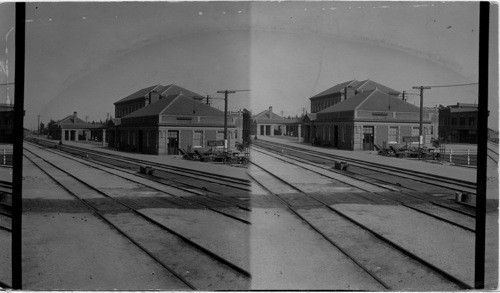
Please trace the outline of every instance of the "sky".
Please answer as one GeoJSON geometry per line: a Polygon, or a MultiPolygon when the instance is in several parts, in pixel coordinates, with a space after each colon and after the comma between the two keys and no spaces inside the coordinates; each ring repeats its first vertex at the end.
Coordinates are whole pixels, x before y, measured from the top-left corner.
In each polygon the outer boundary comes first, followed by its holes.
{"type": "MultiPolygon", "coordinates": [[[[104,120],[108,112],[114,117],[114,102],[138,90],[152,85],[173,83],[203,95],[209,94],[216,99],[218,90],[251,90],[230,95],[229,110],[248,108],[257,114],[271,106],[277,114],[294,116],[310,109],[309,98],[333,85],[353,79],[362,80],[371,79],[399,91],[416,92],[412,86],[477,83],[478,55],[478,20],[479,6],[476,2],[298,2],[119,2],[27,3],[25,104],[26,110],[25,127],[36,128],[37,115],[44,124],[50,119],[59,120],[76,111],[81,119],[104,120]]],[[[0,4],[0,83],[12,82],[14,74],[14,3],[0,4]]],[[[424,91],[424,106],[451,105],[460,102],[477,103],[477,85],[462,87],[436,88],[424,91]]],[[[490,103],[494,113],[490,117],[491,127],[498,129],[498,55],[492,54],[491,70],[490,103]]],[[[498,11],[493,8],[492,44],[498,44],[498,11]]],[[[5,102],[7,93],[13,101],[13,91],[3,86],[0,90],[0,102],[5,102]]],[[[419,105],[419,96],[410,96],[409,102],[419,105]]],[[[223,109],[223,100],[215,99],[214,106],[223,109]]]]}

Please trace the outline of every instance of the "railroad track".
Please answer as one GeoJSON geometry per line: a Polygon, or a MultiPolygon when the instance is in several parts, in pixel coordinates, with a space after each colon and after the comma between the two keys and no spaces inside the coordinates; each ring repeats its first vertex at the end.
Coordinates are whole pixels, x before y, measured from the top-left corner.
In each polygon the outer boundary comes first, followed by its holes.
{"type": "Polygon", "coordinates": [[[261,151],[259,150],[254,150],[278,160],[288,163],[326,178],[339,181],[370,194],[371,199],[377,199],[374,203],[380,202],[393,203],[401,205],[425,215],[432,217],[471,232],[475,232],[475,215],[469,211],[465,210],[463,206],[457,203],[427,195],[414,189],[411,189],[396,185],[389,185],[384,182],[379,182],[379,180],[373,179],[343,171],[337,171],[319,164],[312,163],[308,161],[295,158],[289,158],[285,156],[261,151]],[[342,178],[354,179],[352,180],[342,180],[342,178]],[[432,206],[425,205],[428,203],[432,204],[432,206]]]}
{"type": "Polygon", "coordinates": [[[487,144],[487,156],[497,164],[498,164],[499,153],[499,149],[498,144],[490,141],[488,141],[487,144]]]}
{"type": "Polygon", "coordinates": [[[411,180],[455,191],[476,194],[476,184],[473,182],[449,178],[445,176],[431,175],[413,170],[409,170],[365,161],[337,155],[328,154],[321,152],[278,143],[259,140],[254,143],[253,147],[259,147],[273,150],[277,152],[287,151],[287,153],[293,152],[302,155],[312,156],[313,157],[332,162],[337,161],[343,161],[348,163],[352,166],[356,166],[361,168],[379,173],[384,173],[393,176],[411,180]]]}
{"type": "MultiPolygon", "coordinates": [[[[59,150],[74,154],[77,156],[89,158],[96,160],[110,160],[131,166],[129,168],[138,168],[146,166],[150,166],[157,170],[159,170],[207,182],[238,189],[245,191],[251,191],[251,183],[249,180],[227,176],[196,170],[152,162],[115,154],[111,154],[106,152],[98,151],[80,147],[65,145],[58,146],[57,143],[44,140],[37,140],[36,143],[44,146],[55,147],[59,150]]],[[[24,140],[35,143],[34,139],[24,140]]]]}
{"type": "MultiPolygon", "coordinates": [[[[215,252],[194,241],[137,208],[122,198],[111,195],[106,191],[80,179],[68,170],[49,161],[33,151],[25,149],[25,158],[80,202],[84,204],[90,211],[134,244],[156,262],[165,268],[183,283],[188,289],[209,290],[239,290],[247,289],[250,277],[248,270],[215,252]],[[135,234],[139,232],[129,227],[129,222],[136,223],[141,223],[143,229],[150,231],[155,231],[155,235],[168,239],[168,248],[161,253],[150,248],[148,243],[135,234]],[[205,284],[199,282],[197,278],[189,276],[197,276],[196,272],[208,266],[209,270],[204,270],[203,274],[211,276],[214,280],[218,280],[222,274],[226,283],[217,283],[216,281],[209,287],[205,284]],[[187,259],[180,259],[176,255],[169,252],[171,250],[178,252],[182,249],[183,255],[187,254],[194,257],[187,259]],[[126,217],[126,221],[117,221],[112,212],[120,212],[126,217]],[[81,195],[93,193],[99,198],[85,198],[81,195]],[[185,271],[195,272],[188,276],[183,275],[185,271]],[[81,190],[75,193],[76,189],[81,190]]],[[[169,194],[165,194],[164,202],[168,202],[169,206],[181,208],[186,205],[192,208],[196,208],[197,204],[190,204],[184,200],[179,201],[173,200],[169,194]]],[[[109,176],[115,176],[110,173],[109,176]]],[[[86,167],[82,164],[82,168],[86,167]]]]}
{"type": "Polygon", "coordinates": [[[0,229],[8,232],[12,232],[12,183],[5,181],[0,181],[0,229]]]}
{"type": "MultiPolygon", "coordinates": [[[[239,201],[225,197],[220,192],[213,190],[209,187],[202,186],[202,188],[196,185],[183,183],[172,184],[170,178],[164,180],[161,175],[157,176],[146,175],[140,174],[135,171],[129,170],[114,166],[113,164],[95,161],[88,158],[83,159],[52,150],[46,149],[48,151],[87,166],[98,169],[111,175],[122,178],[129,181],[160,192],[168,194],[170,196],[175,197],[189,205],[197,205],[212,211],[234,219],[246,224],[251,224],[249,221],[251,209],[246,201],[239,201]],[[174,188],[173,190],[168,190],[152,185],[151,182],[154,182],[174,188]],[[231,209],[233,207],[238,210],[231,209]]],[[[234,190],[229,190],[228,193],[234,193],[234,190]]]]}
{"type": "MultiPolygon", "coordinates": [[[[12,234],[12,183],[10,182],[0,180],[0,233],[5,234],[0,236],[0,237],[11,238],[12,234]]],[[[10,289],[11,285],[7,284],[5,280],[0,280],[0,289],[10,289]]],[[[10,250],[10,247],[4,247],[1,249],[10,250]]],[[[11,265],[4,261],[3,264],[5,266],[11,265]]]]}
{"type": "MultiPolygon", "coordinates": [[[[277,167],[277,162],[273,161],[274,166],[268,165],[272,160],[268,158],[262,158],[258,164],[253,158],[250,165],[257,167],[259,171],[253,170],[250,176],[264,188],[280,200],[288,209],[302,220],[361,267],[383,286],[388,290],[406,290],[410,289],[429,290],[436,290],[436,288],[422,288],[438,284],[442,286],[440,290],[447,287],[466,289],[472,289],[471,285],[436,265],[432,261],[426,260],[417,253],[409,250],[400,245],[395,241],[376,231],[355,218],[343,209],[341,204],[335,200],[335,196],[308,192],[300,183],[293,183],[295,179],[287,179],[283,176],[293,176],[269,170],[277,167]],[[415,279],[422,279],[430,278],[415,288],[415,279]],[[339,231],[340,227],[345,227],[344,233],[350,234],[344,237],[339,231]],[[381,267],[392,272],[385,274],[381,267]],[[282,192],[287,189],[295,191],[282,192]],[[402,266],[406,270],[401,270],[402,266]]],[[[351,203],[370,203],[370,195],[352,193],[353,198],[351,203]]],[[[470,231],[464,230],[461,234],[469,233],[473,235],[470,231]]],[[[306,175],[302,170],[295,173],[306,175]]],[[[288,168],[286,173],[291,170],[288,168]]]]}

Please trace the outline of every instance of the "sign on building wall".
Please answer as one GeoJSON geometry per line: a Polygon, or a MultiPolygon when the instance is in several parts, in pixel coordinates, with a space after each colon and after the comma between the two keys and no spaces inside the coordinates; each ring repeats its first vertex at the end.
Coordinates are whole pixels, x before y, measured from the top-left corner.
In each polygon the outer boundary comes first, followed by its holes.
{"type": "Polygon", "coordinates": [[[208,146],[224,146],[224,141],[209,141],[207,142],[208,146]]]}
{"type": "Polygon", "coordinates": [[[403,136],[403,142],[419,142],[420,139],[419,136],[403,136]]]}

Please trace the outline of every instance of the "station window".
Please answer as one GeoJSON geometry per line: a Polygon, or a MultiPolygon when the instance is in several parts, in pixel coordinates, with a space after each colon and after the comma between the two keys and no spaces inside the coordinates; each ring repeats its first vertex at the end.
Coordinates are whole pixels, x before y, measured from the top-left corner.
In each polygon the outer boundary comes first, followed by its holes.
{"type": "Polygon", "coordinates": [[[391,143],[398,143],[398,127],[396,126],[392,126],[394,127],[389,127],[388,136],[388,142],[391,143]]]}
{"type": "Polygon", "coordinates": [[[223,140],[224,138],[224,131],[217,131],[216,136],[216,140],[219,141],[223,140]]]}
{"type": "Polygon", "coordinates": [[[471,126],[475,125],[475,118],[473,117],[469,117],[469,125],[471,126]]]}
{"type": "Polygon", "coordinates": [[[412,130],[412,136],[419,136],[419,129],[421,129],[417,126],[418,127],[413,127],[412,130]]]}
{"type": "Polygon", "coordinates": [[[203,131],[194,131],[193,138],[193,147],[203,147],[203,131]]]}

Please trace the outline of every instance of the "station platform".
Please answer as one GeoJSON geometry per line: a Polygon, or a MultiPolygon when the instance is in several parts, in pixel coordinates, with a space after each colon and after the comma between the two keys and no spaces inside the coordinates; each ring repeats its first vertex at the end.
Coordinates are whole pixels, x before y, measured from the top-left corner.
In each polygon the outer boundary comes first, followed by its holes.
{"type": "MultiPolygon", "coordinates": [[[[227,165],[221,163],[203,162],[186,160],[182,158],[182,155],[154,155],[135,153],[121,151],[90,142],[84,142],[64,141],[63,144],[71,146],[79,147],[122,156],[147,161],[154,163],[166,164],[167,165],[195,170],[234,178],[250,180],[249,176],[247,174],[247,168],[227,165]]],[[[38,139],[53,142],[57,141],[47,139],[42,137],[34,137],[38,139]]]]}
{"type": "MultiPolygon", "coordinates": [[[[340,150],[331,148],[312,146],[310,143],[298,142],[297,137],[279,136],[259,136],[258,139],[266,141],[280,143],[312,150],[329,154],[343,156],[349,158],[358,159],[379,164],[417,171],[472,182],[476,182],[477,171],[476,168],[457,166],[412,159],[390,157],[378,155],[376,151],[358,151],[340,150]]],[[[498,200],[499,196],[498,179],[498,165],[488,162],[488,176],[487,199],[498,200]]]]}

